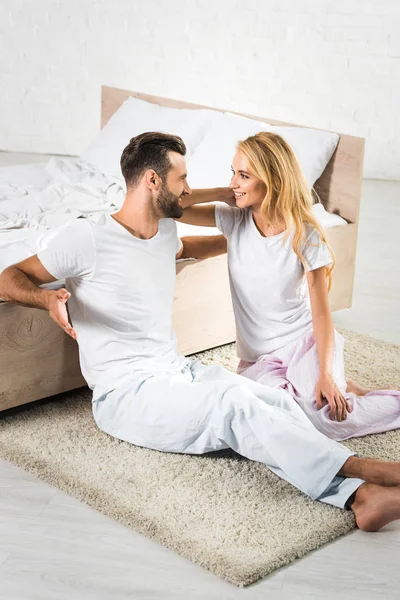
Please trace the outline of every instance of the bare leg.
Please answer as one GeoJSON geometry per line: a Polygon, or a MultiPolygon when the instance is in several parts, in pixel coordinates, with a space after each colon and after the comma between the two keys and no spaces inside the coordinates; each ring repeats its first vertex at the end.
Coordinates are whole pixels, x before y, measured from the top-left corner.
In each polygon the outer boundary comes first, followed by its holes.
{"type": "Polygon", "coordinates": [[[357,525],[361,530],[368,531],[376,531],[385,525],[397,519],[400,519],[400,487],[394,487],[390,488],[368,483],[363,483],[357,490],[351,499],[348,504],[355,516],[357,525]]]}
{"type": "MultiPolygon", "coordinates": [[[[379,390],[364,388],[355,382],[351,380],[349,380],[345,383],[347,383],[346,392],[351,393],[353,393],[358,396],[363,396],[369,393],[377,392],[381,391],[379,390]]],[[[389,390],[398,390],[398,388],[394,388],[393,386],[384,386],[386,387],[382,389],[389,390]]]]}
{"type": "Polygon", "coordinates": [[[400,462],[391,462],[367,458],[362,458],[351,456],[344,464],[338,475],[345,477],[358,478],[362,479],[367,482],[379,486],[400,486],[400,462]]]}
{"type": "Polygon", "coordinates": [[[355,382],[351,380],[347,380],[346,384],[347,382],[346,392],[351,393],[353,393],[358,396],[363,396],[373,391],[372,389],[364,388],[355,382]]]}

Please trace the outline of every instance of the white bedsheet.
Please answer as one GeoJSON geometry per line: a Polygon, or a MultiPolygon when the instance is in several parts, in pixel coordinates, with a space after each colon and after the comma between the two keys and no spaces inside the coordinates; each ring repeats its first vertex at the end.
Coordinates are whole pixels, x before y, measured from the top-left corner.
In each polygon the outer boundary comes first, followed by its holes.
{"type": "Polygon", "coordinates": [[[22,165],[0,169],[0,272],[6,267],[34,254],[46,245],[47,241],[56,234],[58,230],[71,220],[81,217],[116,211],[124,198],[124,190],[120,181],[102,175],[89,164],[77,159],[53,158],[46,164],[22,165]]]}

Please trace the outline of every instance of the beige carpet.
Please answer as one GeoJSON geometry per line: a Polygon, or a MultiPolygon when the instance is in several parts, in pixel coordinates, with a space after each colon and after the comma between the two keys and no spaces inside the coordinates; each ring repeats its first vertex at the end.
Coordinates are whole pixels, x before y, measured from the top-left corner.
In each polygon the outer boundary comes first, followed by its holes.
{"type": "MultiPolygon", "coordinates": [[[[268,471],[266,467],[229,453],[200,457],[165,454],[136,447],[113,439],[97,429],[92,418],[89,392],[69,393],[60,401],[34,406],[21,413],[3,418],[0,422],[0,455],[72,495],[83,500],[101,512],[152,538],[237,586],[249,585],[267,574],[352,529],[354,521],[351,513],[312,501],[268,471]]],[[[400,347],[377,341],[362,335],[346,332],[347,344],[346,355],[347,375],[368,386],[385,387],[388,383],[400,387],[400,347]]],[[[354,440],[347,444],[364,455],[400,461],[400,430],[393,432],[354,440]]],[[[234,344],[200,354],[204,363],[217,362],[233,370],[236,364],[234,344]]]]}

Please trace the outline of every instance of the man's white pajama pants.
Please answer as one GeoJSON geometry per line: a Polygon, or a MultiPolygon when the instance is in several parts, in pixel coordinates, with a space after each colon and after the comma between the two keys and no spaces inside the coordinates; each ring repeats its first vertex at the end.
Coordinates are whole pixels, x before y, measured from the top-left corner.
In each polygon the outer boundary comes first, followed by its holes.
{"type": "Polygon", "coordinates": [[[315,429],[302,410],[287,392],[271,388],[244,378],[219,366],[204,366],[198,360],[183,359],[160,371],[125,373],[107,392],[94,394],[93,405],[94,418],[100,429],[117,438],[139,446],[166,452],[196,454],[230,448],[248,459],[264,463],[276,474],[312,498],[343,508],[349,498],[364,481],[357,479],[337,477],[338,472],[349,457],[356,454],[334,441],[329,439],[315,429]]]}

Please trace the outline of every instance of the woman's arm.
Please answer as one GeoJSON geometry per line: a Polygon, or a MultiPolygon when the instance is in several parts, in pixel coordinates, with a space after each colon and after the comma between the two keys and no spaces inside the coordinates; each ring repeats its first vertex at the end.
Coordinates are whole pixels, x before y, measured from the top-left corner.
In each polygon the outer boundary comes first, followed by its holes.
{"type": "Polygon", "coordinates": [[[309,291],[312,315],[313,328],[319,360],[320,370],[320,374],[316,389],[316,400],[318,409],[322,408],[324,397],[330,405],[330,416],[331,420],[335,420],[335,418],[339,421],[346,419],[347,412],[351,412],[351,409],[335,383],[332,372],[333,368],[334,348],[335,340],[333,322],[329,305],[327,281],[325,267],[321,267],[307,273],[307,279],[309,291]]]}
{"type": "Polygon", "coordinates": [[[318,352],[321,374],[327,374],[332,372],[334,349],[334,328],[329,303],[325,266],[306,273],[309,291],[312,315],[313,328],[318,352]]]}

